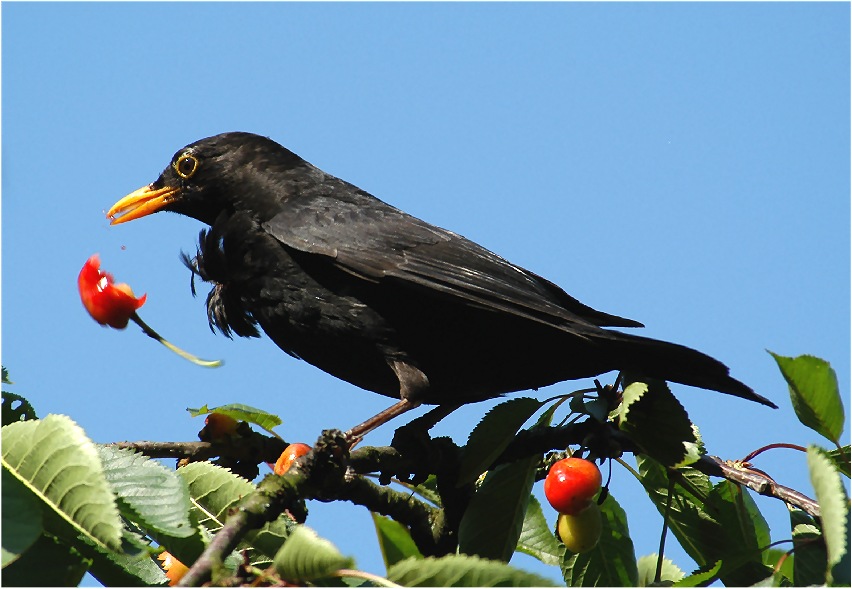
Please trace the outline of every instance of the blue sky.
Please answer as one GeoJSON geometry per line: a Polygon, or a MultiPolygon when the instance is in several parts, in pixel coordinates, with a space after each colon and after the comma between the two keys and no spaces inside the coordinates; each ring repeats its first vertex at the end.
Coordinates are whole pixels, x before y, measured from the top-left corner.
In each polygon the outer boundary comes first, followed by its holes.
{"type": "MultiPolygon", "coordinates": [[[[731,460],[771,442],[822,443],[795,420],[783,381],[766,349],[785,355],[814,354],[832,362],[844,393],[850,387],[850,17],[848,3],[720,4],[334,4],[4,3],[2,7],[2,362],[38,412],[70,414],[95,441],[192,439],[203,424],[183,408],[241,402],[281,414],[284,439],[312,443],[323,427],[350,427],[389,404],[383,397],[354,388],[282,353],[268,339],[231,341],[208,330],[202,296],[193,300],[179,252],[193,252],[200,223],[166,213],[112,228],[102,214],[118,197],[154,180],[178,148],[202,137],[236,129],[268,135],[318,166],[429,222],[454,230],[558,284],[592,307],[644,322],[644,334],[693,346],[728,363],[734,375],[782,406],[776,411],[719,394],[678,386],[673,389],[700,428],[710,452],[731,460]],[[101,328],[82,310],[75,279],[86,258],[99,251],[105,268],[149,298],[140,315],[171,341],[204,357],[226,359],[224,368],[204,371],[173,355],[132,326],[123,332],[101,328]]],[[[366,511],[351,505],[313,504],[309,523],[370,572],[384,572],[366,511]]],[[[656,551],[661,520],[628,472],[615,467],[611,490],[627,512],[638,556],[656,551]]],[[[790,451],[774,451],[755,463],[782,482],[810,493],[804,457],[790,451]]],[[[434,431],[461,442],[494,401],[460,409],[434,431]]],[[[781,502],[757,499],[777,539],[789,537],[787,512],[781,502]]],[[[557,578],[559,572],[519,555],[512,564],[557,578]]],[[[538,399],[588,385],[568,382],[537,392],[538,399]]],[[[369,435],[366,444],[385,444],[394,432],[392,425],[369,435]]],[[[693,563],[669,541],[670,556],[687,571],[693,563]]]]}

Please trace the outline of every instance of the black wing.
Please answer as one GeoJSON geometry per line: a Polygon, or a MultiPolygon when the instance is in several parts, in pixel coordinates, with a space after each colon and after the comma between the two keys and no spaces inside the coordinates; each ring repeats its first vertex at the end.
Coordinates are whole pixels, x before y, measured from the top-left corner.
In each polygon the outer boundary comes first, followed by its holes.
{"type": "Polygon", "coordinates": [[[437,296],[454,297],[470,305],[514,314],[572,331],[578,327],[601,326],[642,327],[641,323],[597,311],[579,302],[550,281],[513,264],[462,236],[434,226],[401,211],[350,185],[341,182],[344,186],[334,186],[335,194],[303,195],[287,201],[281,212],[263,225],[264,229],[288,247],[330,258],[337,267],[365,280],[374,281],[394,280],[426,289],[437,296]]]}

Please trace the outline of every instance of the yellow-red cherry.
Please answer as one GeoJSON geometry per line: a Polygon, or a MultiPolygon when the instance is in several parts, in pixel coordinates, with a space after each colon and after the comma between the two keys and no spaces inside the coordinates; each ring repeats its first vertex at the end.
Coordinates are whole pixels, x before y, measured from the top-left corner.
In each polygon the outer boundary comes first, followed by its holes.
{"type": "Polygon", "coordinates": [[[294,461],[301,456],[305,455],[312,449],[309,445],[302,443],[296,443],[288,445],[278,459],[273,470],[275,474],[282,475],[288,471],[294,461]]]}
{"type": "Polygon", "coordinates": [[[600,471],[594,463],[580,458],[570,457],[561,460],[553,464],[544,482],[544,491],[546,497],[553,508],[560,513],[574,515],[587,508],[601,487],[602,479],[600,471]]]}

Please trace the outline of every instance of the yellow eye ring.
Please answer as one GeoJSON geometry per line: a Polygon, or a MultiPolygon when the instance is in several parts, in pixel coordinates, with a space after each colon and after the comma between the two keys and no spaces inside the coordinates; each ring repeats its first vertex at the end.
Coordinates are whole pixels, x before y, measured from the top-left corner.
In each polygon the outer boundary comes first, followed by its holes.
{"type": "Polygon", "coordinates": [[[183,154],[174,162],[173,167],[178,176],[184,179],[189,179],[194,175],[198,168],[199,163],[197,158],[188,153],[183,154]]]}

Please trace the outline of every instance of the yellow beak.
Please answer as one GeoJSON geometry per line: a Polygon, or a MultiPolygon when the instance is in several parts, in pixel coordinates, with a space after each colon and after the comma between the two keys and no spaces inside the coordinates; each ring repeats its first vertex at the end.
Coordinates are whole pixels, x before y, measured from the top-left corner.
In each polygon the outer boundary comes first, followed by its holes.
{"type": "Polygon", "coordinates": [[[127,195],[114,204],[107,213],[111,225],[119,224],[154,213],[175,199],[180,192],[180,187],[166,187],[154,190],[150,185],[139,189],[127,195]]]}

